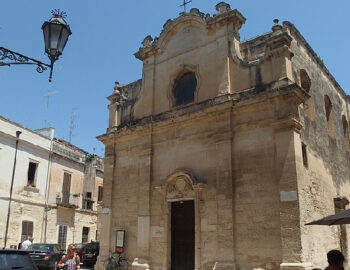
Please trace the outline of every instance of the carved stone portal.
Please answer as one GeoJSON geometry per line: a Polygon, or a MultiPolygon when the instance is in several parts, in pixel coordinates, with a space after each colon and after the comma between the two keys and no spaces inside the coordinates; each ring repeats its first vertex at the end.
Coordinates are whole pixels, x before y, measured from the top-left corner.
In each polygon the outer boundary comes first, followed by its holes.
{"type": "Polygon", "coordinates": [[[197,183],[193,181],[192,177],[188,174],[183,172],[176,172],[168,177],[166,183],[162,186],[155,188],[159,191],[164,195],[166,200],[169,201],[188,200],[196,198],[196,192],[200,191],[206,185],[202,183],[197,183]]]}

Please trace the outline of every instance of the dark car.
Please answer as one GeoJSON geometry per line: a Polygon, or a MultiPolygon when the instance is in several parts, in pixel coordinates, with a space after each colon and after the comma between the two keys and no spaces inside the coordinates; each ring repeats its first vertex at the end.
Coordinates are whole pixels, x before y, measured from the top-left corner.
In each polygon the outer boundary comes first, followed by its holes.
{"type": "Polygon", "coordinates": [[[53,269],[53,270],[57,269],[57,265],[61,258],[64,252],[60,250],[60,246],[57,244],[37,244],[35,243],[28,247],[28,249],[30,256],[33,261],[37,266],[39,268],[53,269]]]}
{"type": "Polygon", "coordinates": [[[38,269],[34,263],[29,255],[29,252],[25,250],[7,249],[1,249],[0,252],[0,269],[6,270],[9,269],[31,270],[38,270],[38,269]]]}
{"type": "Polygon", "coordinates": [[[71,244],[75,246],[75,253],[79,256],[81,264],[83,261],[83,255],[85,251],[85,246],[86,248],[87,243],[79,243],[75,244],[71,244]]]}
{"type": "Polygon", "coordinates": [[[99,242],[90,242],[92,243],[88,243],[85,247],[85,250],[83,256],[83,264],[89,267],[91,267],[95,265],[99,254],[99,242]]]}

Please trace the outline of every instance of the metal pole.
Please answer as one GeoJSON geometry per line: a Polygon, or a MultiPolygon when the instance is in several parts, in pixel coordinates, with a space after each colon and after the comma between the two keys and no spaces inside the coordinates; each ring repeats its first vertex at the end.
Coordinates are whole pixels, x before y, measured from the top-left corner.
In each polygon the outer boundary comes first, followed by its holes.
{"type": "Polygon", "coordinates": [[[8,208],[7,218],[5,234],[4,247],[5,248],[6,248],[8,231],[10,216],[11,207],[12,197],[13,186],[15,173],[16,165],[17,154],[19,139],[19,137],[22,132],[20,131],[16,131],[16,142],[15,155],[14,160],[12,177],[10,189],[10,194],[8,208]]]}

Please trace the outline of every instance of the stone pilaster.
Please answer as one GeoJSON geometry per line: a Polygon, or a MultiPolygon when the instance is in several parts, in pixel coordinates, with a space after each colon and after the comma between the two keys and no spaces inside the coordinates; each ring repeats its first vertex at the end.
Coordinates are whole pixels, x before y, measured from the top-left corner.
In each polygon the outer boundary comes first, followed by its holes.
{"type": "Polygon", "coordinates": [[[99,215],[101,224],[100,241],[100,251],[98,259],[94,269],[99,270],[103,270],[103,265],[106,260],[111,252],[114,252],[111,242],[111,231],[112,209],[113,183],[114,183],[115,173],[114,166],[115,168],[115,160],[116,156],[114,146],[111,141],[110,144],[106,145],[104,164],[104,193],[103,204],[100,217],[99,215]]]}
{"type": "Polygon", "coordinates": [[[296,154],[296,148],[300,146],[300,135],[297,131],[299,126],[298,122],[292,119],[281,122],[275,131],[276,166],[276,178],[279,183],[280,197],[280,220],[282,259],[280,269],[287,270],[312,269],[312,264],[303,260],[300,225],[300,211],[298,195],[298,170],[296,154]]]}
{"type": "Polygon", "coordinates": [[[132,269],[150,269],[150,236],[151,214],[150,204],[151,196],[151,178],[152,170],[151,172],[152,153],[152,149],[147,149],[139,155],[139,182],[138,199],[137,240],[137,255],[135,259],[132,264],[132,269]]]}
{"type": "Polygon", "coordinates": [[[216,168],[216,187],[217,209],[217,243],[218,247],[217,254],[217,260],[215,264],[215,269],[224,270],[235,269],[234,254],[233,217],[233,204],[232,200],[233,196],[232,179],[232,164],[231,159],[232,143],[229,137],[216,142],[216,152],[217,156],[216,161],[217,161],[216,168]]]}

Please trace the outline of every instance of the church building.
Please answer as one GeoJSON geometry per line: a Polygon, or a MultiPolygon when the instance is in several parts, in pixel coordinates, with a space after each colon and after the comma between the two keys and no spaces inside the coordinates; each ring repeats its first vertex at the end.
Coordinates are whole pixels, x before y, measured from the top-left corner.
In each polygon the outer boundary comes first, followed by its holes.
{"type": "Polygon", "coordinates": [[[111,252],[122,251],[131,263],[132,270],[207,270],[236,269],[242,270],[263,269],[270,270],[281,269],[285,270],[323,268],[327,265],[326,254],[330,249],[339,249],[348,257],[347,230],[339,226],[305,226],[309,222],[345,209],[350,196],[349,107],[349,98],[298,30],[292,23],[275,21],[271,31],[248,40],[241,42],[239,31],[246,19],[238,10],[232,10],[229,4],[222,2],[216,5],[216,14],[205,14],[194,8],[165,23],[159,37],[147,36],[134,56],[143,62],[142,79],[128,84],[116,83],[113,92],[109,97],[109,126],[106,133],[97,138],[106,145],[100,254],[96,269],[103,269],[103,263],[111,252]]]}

